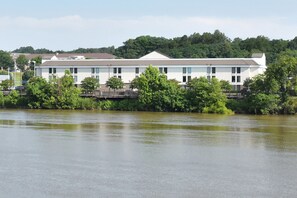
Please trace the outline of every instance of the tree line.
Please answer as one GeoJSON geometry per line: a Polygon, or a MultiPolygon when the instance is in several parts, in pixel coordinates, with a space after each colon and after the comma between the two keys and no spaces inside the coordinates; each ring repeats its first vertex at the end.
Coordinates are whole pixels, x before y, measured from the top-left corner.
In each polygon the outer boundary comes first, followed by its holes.
{"type": "MultiPolygon", "coordinates": [[[[34,54],[57,53],[109,53],[115,55],[120,58],[138,58],[156,50],[173,58],[223,58],[250,57],[252,53],[260,52],[266,54],[268,64],[273,63],[280,53],[290,50],[297,50],[297,37],[291,40],[275,39],[270,39],[264,36],[259,36],[252,38],[241,39],[241,38],[230,39],[223,33],[217,30],[212,33],[206,32],[201,34],[199,33],[194,33],[191,35],[186,35],[170,39],[162,37],[144,36],[140,36],[134,39],[129,39],[124,42],[122,46],[115,48],[114,46],[97,48],[80,48],[69,51],[58,50],[54,51],[42,48],[40,49],[35,49],[31,46],[21,47],[12,51],[15,53],[30,53],[34,54]]],[[[0,51],[0,65],[12,64],[8,62],[1,61],[4,51],[0,51]]]]}

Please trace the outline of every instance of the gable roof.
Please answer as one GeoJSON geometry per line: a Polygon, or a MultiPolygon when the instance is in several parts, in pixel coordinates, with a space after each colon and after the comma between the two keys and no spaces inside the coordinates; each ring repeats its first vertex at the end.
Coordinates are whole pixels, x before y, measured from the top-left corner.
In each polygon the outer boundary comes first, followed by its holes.
{"type": "Polygon", "coordinates": [[[138,59],[144,60],[159,59],[159,60],[162,59],[170,59],[169,57],[165,55],[160,53],[161,52],[154,51],[138,59]]]}

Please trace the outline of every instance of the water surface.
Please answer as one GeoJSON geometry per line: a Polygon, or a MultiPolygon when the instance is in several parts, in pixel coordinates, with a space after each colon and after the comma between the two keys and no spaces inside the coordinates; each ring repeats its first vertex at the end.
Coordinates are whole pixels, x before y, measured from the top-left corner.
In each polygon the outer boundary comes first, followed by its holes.
{"type": "Polygon", "coordinates": [[[297,179],[297,116],[256,116],[236,115],[230,116],[175,113],[117,112],[83,111],[10,110],[0,110],[0,197],[143,197],[295,197],[297,193],[296,187],[297,179]]]}

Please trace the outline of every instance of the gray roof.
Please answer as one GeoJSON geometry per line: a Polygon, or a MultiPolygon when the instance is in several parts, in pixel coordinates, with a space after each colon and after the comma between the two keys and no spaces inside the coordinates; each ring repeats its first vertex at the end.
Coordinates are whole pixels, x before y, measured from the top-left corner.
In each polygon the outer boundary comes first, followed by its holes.
{"type": "Polygon", "coordinates": [[[165,65],[168,66],[173,65],[171,66],[188,65],[245,65],[258,66],[259,64],[253,60],[252,59],[236,58],[232,59],[230,58],[227,58],[223,59],[179,59],[157,60],[152,60],[130,59],[124,59],[102,60],[81,60],[59,61],[48,61],[42,64],[41,66],[146,66],[150,65],[159,66],[165,65]]]}

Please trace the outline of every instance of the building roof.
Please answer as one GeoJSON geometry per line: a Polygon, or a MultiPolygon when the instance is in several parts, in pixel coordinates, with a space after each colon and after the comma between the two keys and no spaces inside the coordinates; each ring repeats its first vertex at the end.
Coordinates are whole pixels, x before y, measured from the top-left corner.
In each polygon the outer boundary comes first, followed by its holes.
{"type": "Polygon", "coordinates": [[[83,56],[87,59],[114,59],[117,57],[111,54],[105,53],[62,53],[60,54],[56,54],[56,57],[59,58],[65,58],[79,56],[83,56]]]}
{"type": "Polygon", "coordinates": [[[53,57],[55,56],[59,59],[60,58],[67,58],[79,56],[83,56],[87,59],[114,59],[117,57],[111,54],[105,53],[69,53],[53,54],[55,53],[49,54],[38,54],[14,53],[13,55],[17,57],[20,55],[25,55],[26,58],[30,60],[32,59],[40,56],[44,60],[49,60],[53,57]]]}
{"type": "Polygon", "coordinates": [[[148,60],[147,59],[151,60],[152,59],[169,59],[171,58],[165,55],[160,53],[161,52],[154,51],[138,59],[148,60]]]}
{"type": "Polygon", "coordinates": [[[233,66],[240,65],[246,65],[259,66],[259,64],[252,59],[246,58],[236,58],[230,59],[232,58],[218,59],[215,58],[211,59],[166,59],[162,60],[160,59],[156,60],[150,59],[152,60],[146,59],[127,59],[99,60],[73,60],[61,61],[63,60],[57,61],[48,61],[44,62],[41,66],[145,66],[152,65],[157,66],[164,65],[168,66],[173,65],[171,66],[182,65],[205,65],[235,65],[233,66]]]}

